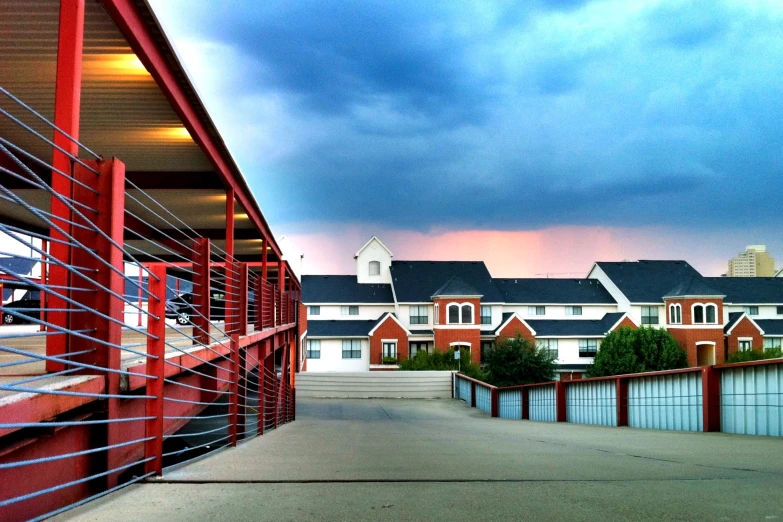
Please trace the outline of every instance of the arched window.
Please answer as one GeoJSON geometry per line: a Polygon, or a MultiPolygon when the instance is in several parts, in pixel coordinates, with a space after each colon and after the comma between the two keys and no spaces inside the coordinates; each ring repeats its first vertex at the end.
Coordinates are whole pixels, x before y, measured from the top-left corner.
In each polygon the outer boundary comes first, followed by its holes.
{"type": "Polygon", "coordinates": [[[466,304],[461,305],[461,320],[462,324],[473,324],[473,319],[472,315],[473,309],[472,305],[466,304]]]}
{"type": "Polygon", "coordinates": [[[447,322],[450,324],[458,324],[460,321],[460,307],[457,303],[453,303],[448,305],[448,313],[447,322]]]}
{"type": "Polygon", "coordinates": [[[376,275],[380,275],[380,262],[378,261],[370,261],[369,264],[369,275],[373,276],[376,275]]]}
{"type": "Polygon", "coordinates": [[[706,323],[711,324],[716,324],[717,309],[716,305],[712,304],[707,304],[705,307],[706,323]]]}
{"type": "Polygon", "coordinates": [[[670,305],[670,309],[669,324],[681,324],[682,319],[681,316],[681,305],[677,304],[670,305]]]}
{"type": "Polygon", "coordinates": [[[700,304],[694,304],[692,310],[693,311],[692,320],[693,324],[704,324],[704,305],[700,304]]]}

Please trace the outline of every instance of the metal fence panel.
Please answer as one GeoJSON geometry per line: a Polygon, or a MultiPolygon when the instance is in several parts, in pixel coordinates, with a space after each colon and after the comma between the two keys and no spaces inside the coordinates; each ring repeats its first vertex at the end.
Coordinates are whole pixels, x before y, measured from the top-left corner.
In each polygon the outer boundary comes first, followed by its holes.
{"type": "Polygon", "coordinates": [[[617,426],[617,408],[616,381],[612,380],[592,381],[569,383],[566,389],[566,414],[567,422],[608,426],[617,426]]]}
{"type": "Polygon", "coordinates": [[[530,411],[529,416],[530,420],[541,421],[547,421],[554,422],[556,419],[556,407],[555,384],[550,385],[531,387],[529,391],[529,405],[530,411]]]}
{"type": "Polygon", "coordinates": [[[455,397],[464,401],[470,406],[472,401],[471,394],[471,382],[457,375],[455,378],[456,387],[455,390],[455,397]]]}
{"type": "Polygon", "coordinates": [[[512,389],[508,390],[498,390],[499,414],[499,418],[516,419],[521,419],[522,411],[522,389],[512,389]]]}
{"type": "Polygon", "coordinates": [[[486,413],[491,414],[491,389],[487,387],[477,384],[475,389],[476,397],[476,408],[486,413]]]}
{"type": "Polygon", "coordinates": [[[721,432],[754,435],[783,436],[783,401],[780,397],[783,393],[783,365],[778,364],[721,370],[721,432]]]}
{"type": "Polygon", "coordinates": [[[630,427],[668,430],[691,431],[703,431],[703,415],[702,376],[700,372],[633,378],[628,381],[628,423],[630,427]]]}

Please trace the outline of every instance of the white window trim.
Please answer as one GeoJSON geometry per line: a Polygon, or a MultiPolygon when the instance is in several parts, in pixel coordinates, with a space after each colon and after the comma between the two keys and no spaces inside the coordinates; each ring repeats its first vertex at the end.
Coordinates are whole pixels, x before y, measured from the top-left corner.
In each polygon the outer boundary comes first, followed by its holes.
{"type": "Polygon", "coordinates": [[[682,324],[682,306],[679,304],[669,304],[669,324],[682,324]],[[672,312],[675,312],[674,316],[675,320],[672,320],[672,312]]]}
{"type": "Polygon", "coordinates": [[[691,324],[696,325],[714,325],[718,324],[718,308],[716,304],[712,303],[704,303],[698,302],[691,305],[691,324]],[[703,310],[703,322],[696,322],[695,317],[695,310],[697,306],[701,306],[703,310]],[[707,307],[713,307],[715,310],[714,317],[715,315],[715,321],[711,322],[707,322],[707,307]]]}
{"type": "Polygon", "coordinates": [[[377,261],[373,260],[368,262],[368,275],[371,276],[380,276],[381,274],[381,265],[380,261],[377,261]],[[377,265],[378,268],[377,273],[373,273],[373,265],[377,265]]]}
{"type": "Polygon", "coordinates": [[[475,325],[475,307],[473,303],[465,302],[461,303],[455,302],[451,302],[447,304],[446,315],[446,325],[475,325]],[[462,309],[465,305],[469,306],[471,310],[470,316],[471,320],[469,323],[462,322],[462,309]],[[453,305],[458,307],[458,322],[450,322],[450,309],[453,305]]]}

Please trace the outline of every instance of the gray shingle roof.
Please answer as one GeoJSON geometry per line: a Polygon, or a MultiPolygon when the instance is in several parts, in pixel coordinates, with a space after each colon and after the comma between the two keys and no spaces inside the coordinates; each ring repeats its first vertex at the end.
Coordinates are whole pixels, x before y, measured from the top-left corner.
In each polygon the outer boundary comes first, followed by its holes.
{"type": "Polygon", "coordinates": [[[622,317],[625,314],[621,312],[606,313],[601,319],[595,320],[573,320],[531,319],[526,321],[536,333],[536,337],[583,336],[604,336],[622,317]]]}
{"type": "Polygon", "coordinates": [[[663,297],[675,297],[698,296],[724,296],[724,294],[706,281],[703,276],[689,278],[681,282],[664,295],[663,297]]]}
{"type": "Polygon", "coordinates": [[[467,283],[458,276],[454,275],[445,284],[435,291],[432,297],[471,296],[483,296],[476,289],[467,283]]]}
{"type": "Polygon", "coordinates": [[[370,330],[374,327],[377,322],[376,320],[308,320],[307,335],[310,338],[325,337],[367,337],[370,330]]]}
{"type": "Polygon", "coordinates": [[[755,321],[764,332],[764,336],[765,335],[783,336],[783,319],[756,319],[755,321]]]}
{"type": "Polygon", "coordinates": [[[641,260],[634,262],[600,262],[596,263],[628,299],[633,303],[658,303],[663,302],[663,296],[678,285],[689,278],[702,277],[694,268],[685,261],[667,260],[641,260]]]}
{"type": "Polygon", "coordinates": [[[616,302],[600,282],[594,279],[527,278],[495,278],[493,280],[496,286],[504,296],[504,300],[508,303],[530,304],[615,304],[616,302]]]}
{"type": "Polygon", "coordinates": [[[731,312],[728,316],[728,321],[726,325],[724,325],[724,333],[728,333],[728,332],[740,319],[744,314],[744,312],[731,312]]]}
{"type": "Polygon", "coordinates": [[[457,276],[466,284],[472,287],[481,296],[484,303],[503,302],[503,296],[495,286],[485,264],[479,261],[393,261],[391,267],[394,289],[399,302],[429,302],[435,292],[439,289],[453,277],[457,276]]]}
{"type": "Polygon", "coordinates": [[[711,285],[721,290],[721,293],[727,295],[724,299],[724,303],[751,304],[783,304],[783,278],[737,277],[708,277],[704,279],[711,285]]]}
{"type": "Polygon", "coordinates": [[[357,303],[380,304],[390,304],[394,302],[390,284],[358,284],[356,276],[342,275],[304,275],[302,279],[302,302],[306,304],[311,303],[357,303]]]}

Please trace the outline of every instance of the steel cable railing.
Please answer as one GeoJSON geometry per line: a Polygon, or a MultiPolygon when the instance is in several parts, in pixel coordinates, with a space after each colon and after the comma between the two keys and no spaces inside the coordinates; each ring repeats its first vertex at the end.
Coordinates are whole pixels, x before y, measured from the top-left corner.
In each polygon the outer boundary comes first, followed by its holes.
{"type": "Polygon", "coordinates": [[[0,449],[12,448],[0,455],[0,478],[6,486],[0,494],[0,519],[50,516],[129,484],[264,433],[294,419],[294,392],[287,379],[287,350],[279,374],[274,365],[276,345],[243,345],[243,336],[294,322],[294,294],[286,292],[204,237],[142,187],[126,178],[120,161],[102,159],[0,87],[0,117],[45,146],[50,158],[0,136],[0,198],[3,202],[0,224],[0,286],[12,294],[0,304],[0,394],[47,398],[46,407],[28,407],[24,400],[0,405],[0,449]],[[41,432],[67,436],[72,445],[39,441],[41,432]],[[63,147],[43,134],[54,131],[64,136],[73,147],[63,147]],[[39,481],[14,481],[12,473],[32,471],[39,481]],[[92,158],[79,158],[80,149],[92,158]],[[122,224],[114,227],[110,215],[122,224]]]}

